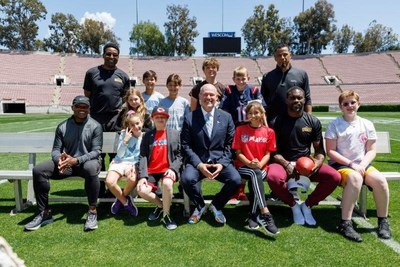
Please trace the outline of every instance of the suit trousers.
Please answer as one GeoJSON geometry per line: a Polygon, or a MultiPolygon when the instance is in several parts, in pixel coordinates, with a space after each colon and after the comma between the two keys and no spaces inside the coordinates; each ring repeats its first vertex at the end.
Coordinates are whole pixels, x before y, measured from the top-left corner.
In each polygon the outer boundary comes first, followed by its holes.
{"type": "MultiPolygon", "coordinates": [[[[241,183],[241,178],[238,172],[231,163],[229,165],[223,168],[220,173],[215,179],[224,184],[219,192],[213,197],[212,204],[215,206],[217,210],[221,210],[237,190],[241,183]]],[[[205,206],[205,202],[202,194],[200,181],[204,178],[200,171],[191,164],[186,164],[185,168],[182,174],[182,181],[183,188],[190,199],[195,205],[199,209],[205,206]]]]}

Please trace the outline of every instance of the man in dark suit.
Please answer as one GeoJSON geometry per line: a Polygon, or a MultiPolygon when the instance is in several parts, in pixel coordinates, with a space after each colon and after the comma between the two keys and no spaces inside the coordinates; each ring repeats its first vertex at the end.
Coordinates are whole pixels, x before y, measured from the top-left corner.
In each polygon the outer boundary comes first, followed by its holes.
{"type": "Polygon", "coordinates": [[[230,114],[215,107],[218,97],[217,89],[211,84],[206,84],[201,87],[199,97],[201,108],[194,111],[186,115],[184,121],[181,134],[181,143],[186,163],[185,168],[182,174],[182,184],[185,191],[196,207],[188,222],[192,224],[198,223],[206,208],[204,200],[201,191],[201,183],[199,183],[203,178],[212,179],[216,179],[224,184],[220,192],[216,194],[209,208],[218,223],[225,224],[226,220],[221,210],[240,185],[241,181],[241,177],[232,164],[231,144],[232,144],[235,126],[230,114]]]}

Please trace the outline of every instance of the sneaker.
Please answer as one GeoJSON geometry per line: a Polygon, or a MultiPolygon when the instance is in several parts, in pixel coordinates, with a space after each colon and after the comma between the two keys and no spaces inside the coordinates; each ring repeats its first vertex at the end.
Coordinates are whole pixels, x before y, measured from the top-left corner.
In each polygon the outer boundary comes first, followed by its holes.
{"type": "Polygon", "coordinates": [[[341,222],[338,227],[338,232],[348,239],[357,242],[362,242],[362,239],[359,233],[356,232],[353,227],[352,221],[348,220],[345,220],[341,222]]]}
{"type": "Polygon", "coordinates": [[[53,222],[54,221],[50,211],[44,218],[44,211],[42,211],[30,222],[24,226],[24,229],[29,231],[33,231],[39,229],[40,227],[53,222]]]}
{"type": "Polygon", "coordinates": [[[116,214],[122,210],[124,205],[116,198],[114,202],[111,207],[111,213],[115,215],[116,214]]]}
{"type": "Polygon", "coordinates": [[[148,217],[149,222],[150,221],[154,221],[157,220],[160,216],[163,210],[163,208],[161,207],[156,207],[154,211],[151,213],[150,214],[148,217]]]}
{"type": "Polygon", "coordinates": [[[379,223],[377,231],[378,237],[384,239],[390,239],[392,236],[389,224],[387,218],[383,218],[383,219],[379,221],[379,223]]]}
{"type": "Polygon", "coordinates": [[[256,216],[252,215],[247,219],[246,218],[247,225],[244,227],[249,230],[254,231],[259,229],[259,224],[257,222],[256,216]]]}
{"type": "Polygon", "coordinates": [[[248,198],[246,194],[244,193],[240,193],[237,199],[243,201],[248,201],[248,198]]]}
{"type": "Polygon", "coordinates": [[[162,221],[165,226],[168,230],[173,230],[177,228],[177,224],[175,222],[170,216],[169,214],[168,214],[164,216],[161,221],[162,221]]]}
{"type": "Polygon", "coordinates": [[[97,221],[97,214],[89,211],[88,214],[87,219],[84,226],[84,231],[94,230],[98,228],[97,221]]]}
{"type": "Polygon", "coordinates": [[[209,209],[213,214],[217,223],[224,224],[226,223],[226,219],[222,211],[221,210],[217,210],[213,204],[210,204],[209,209]]]}
{"type": "Polygon", "coordinates": [[[124,205],[124,209],[129,212],[131,216],[135,216],[135,218],[138,214],[138,209],[135,205],[131,197],[132,196],[126,196],[127,201],[127,205],[124,205]]]}
{"type": "Polygon", "coordinates": [[[300,207],[301,207],[301,210],[304,216],[305,222],[306,223],[310,226],[312,226],[316,225],[316,222],[313,216],[310,208],[303,202],[300,207]]]}
{"type": "Polygon", "coordinates": [[[292,207],[291,208],[292,210],[294,223],[300,225],[304,225],[305,221],[303,213],[302,213],[300,205],[297,203],[292,207]]]}
{"type": "Polygon", "coordinates": [[[274,222],[272,215],[269,213],[267,214],[259,214],[257,217],[257,221],[260,226],[268,233],[266,234],[275,235],[279,233],[279,231],[274,222]]]}
{"type": "Polygon", "coordinates": [[[200,209],[200,210],[196,207],[193,213],[189,219],[188,222],[190,224],[197,224],[200,220],[200,219],[204,212],[205,214],[206,206],[204,206],[204,207],[200,209]]]}

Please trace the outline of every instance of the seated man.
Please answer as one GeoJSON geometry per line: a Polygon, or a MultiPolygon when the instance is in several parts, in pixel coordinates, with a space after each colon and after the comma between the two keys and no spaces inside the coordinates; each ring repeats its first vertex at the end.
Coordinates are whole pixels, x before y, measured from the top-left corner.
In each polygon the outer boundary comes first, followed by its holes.
{"type": "Polygon", "coordinates": [[[185,168],[182,174],[182,184],[185,191],[196,207],[192,215],[189,220],[190,224],[198,223],[206,208],[204,200],[201,191],[201,184],[199,183],[204,177],[208,179],[215,179],[225,184],[217,195],[216,194],[209,208],[213,213],[216,221],[221,224],[225,224],[226,220],[221,210],[240,186],[241,182],[241,178],[238,172],[232,164],[231,144],[232,144],[234,132],[234,125],[231,115],[215,107],[218,97],[217,89],[211,84],[206,84],[201,87],[199,97],[201,107],[186,115],[184,121],[181,134],[181,143],[186,162],[185,168]]]}
{"type": "Polygon", "coordinates": [[[84,187],[88,197],[89,210],[87,219],[84,227],[84,231],[97,229],[97,202],[99,191],[99,179],[98,175],[101,167],[101,157],[100,155],[103,143],[103,134],[101,125],[88,115],[90,106],[89,98],[82,96],[78,96],[74,98],[72,105],[73,115],[58,125],[56,131],[51,155],[52,159],[44,162],[33,168],[33,183],[39,214],[29,223],[25,225],[25,230],[37,230],[43,225],[53,222],[51,211],[48,205],[48,194],[50,190],[49,178],[62,179],[72,176],[82,176],[85,180],[85,185],[84,187]]]}
{"type": "Polygon", "coordinates": [[[320,121],[314,116],[308,113],[304,112],[305,96],[304,91],[300,87],[294,86],[288,90],[286,97],[287,113],[279,115],[275,120],[272,127],[275,131],[276,135],[277,151],[273,157],[274,163],[270,165],[267,180],[272,192],[281,200],[292,208],[294,223],[301,225],[307,224],[312,226],[317,224],[311,213],[311,208],[331,194],[340,183],[341,178],[338,172],[328,165],[323,163],[325,156],[323,145],[322,130],[320,121]],[[287,182],[288,178],[298,178],[298,174],[294,167],[294,163],[299,157],[310,157],[312,144],[315,152],[313,158],[315,165],[309,177],[312,182],[319,182],[315,189],[301,205],[296,202],[293,195],[288,190],[287,182]]]}

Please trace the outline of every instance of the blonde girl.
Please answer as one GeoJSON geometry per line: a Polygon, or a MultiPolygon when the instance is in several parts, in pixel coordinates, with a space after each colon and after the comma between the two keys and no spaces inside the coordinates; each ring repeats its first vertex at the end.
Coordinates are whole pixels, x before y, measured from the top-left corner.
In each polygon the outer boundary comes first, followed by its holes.
{"type": "Polygon", "coordinates": [[[140,147],[142,137],[143,117],[138,113],[131,113],[126,116],[124,122],[124,128],[121,132],[118,143],[117,154],[110,164],[106,179],[106,183],[109,189],[116,198],[111,207],[111,213],[116,214],[123,209],[129,212],[133,216],[137,216],[138,212],[137,208],[134,204],[130,194],[137,183],[137,167],[139,159],[140,147]],[[118,184],[118,181],[123,178],[126,178],[126,184],[123,191],[118,184]]]}

